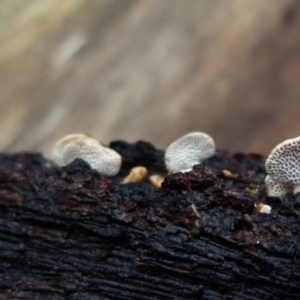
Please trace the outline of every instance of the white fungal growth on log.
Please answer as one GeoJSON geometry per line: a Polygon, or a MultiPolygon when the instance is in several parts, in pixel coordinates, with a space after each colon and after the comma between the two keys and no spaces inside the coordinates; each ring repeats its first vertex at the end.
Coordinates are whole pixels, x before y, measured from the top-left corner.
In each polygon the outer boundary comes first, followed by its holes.
{"type": "Polygon", "coordinates": [[[213,139],[208,135],[204,133],[200,132],[194,132],[186,135],[177,140],[169,145],[165,153],[165,162],[167,169],[169,173],[182,172],[186,172],[191,171],[194,165],[201,163],[215,154],[215,145],[213,139]]]}
{"type": "Polygon", "coordinates": [[[300,137],[295,138],[287,140],[278,145],[272,150],[265,163],[266,171],[268,175],[265,180],[267,188],[268,195],[270,196],[283,198],[285,194],[291,190],[295,193],[300,192],[300,137]]]}
{"type": "Polygon", "coordinates": [[[52,153],[53,161],[59,166],[65,166],[69,164],[73,161],[78,158],[85,160],[91,167],[93,169],[97,170],[101,174],[105,176],[114,176],[119,172],[121,165],[122,160],[120,155],[113,150],[103,146],[96,140],[87,136],[83,134],[71,134],[66,136],[57,142],[54,147],[52,153]]]}

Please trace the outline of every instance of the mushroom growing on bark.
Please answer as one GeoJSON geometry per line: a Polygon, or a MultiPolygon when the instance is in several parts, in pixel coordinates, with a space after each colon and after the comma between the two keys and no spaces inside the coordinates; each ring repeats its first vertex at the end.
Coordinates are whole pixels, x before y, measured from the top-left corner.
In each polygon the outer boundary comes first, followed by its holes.
{"type": "Polygon", "coordinates": [[[182,172],[186,172],[191,171],[194,165],[201,163],[215,154],[215,145],[213,139],[208,135],[204,133],[200,132],[194,132],[185,135],[179,139],[169,145],[165,153],[165,162],[167,169],[169,173],[182,172]]]}
{"type": "Polygon", "coordinates": [[[93,169],[97,170],[101,174],[105,176],[114,176],[119,172],[121,165],[122,158],[118,153],[113,150],[103,146],[96,140],[87,136],[83,134],[71,134],[66,136],[57,142],[54,147],[52,154],[53,159],[55,163],[59,166],[65,166],[69,164],[73,161],[78,158],[85,160],[91,167],[93,169]]]}
{"type": "Polygon", "coordinates": [[[272,209],[271,206],[267,205],[263,203],[258,203],[254,205],[256,206],[255,207],[254,212],[257,213],[261,213],[270,214],[272,209]]]}
{"type": "Polygon", "coordinates": [[[278,197],[283,198],[286,193],[292,190],[294,194],[300,192],[300,137],[296,138],[287,140],[283,142],[278,145],[272,150],[265,163],[266,171],[268,175],[265,180],[268,195],[274,197],[278,197]]]}

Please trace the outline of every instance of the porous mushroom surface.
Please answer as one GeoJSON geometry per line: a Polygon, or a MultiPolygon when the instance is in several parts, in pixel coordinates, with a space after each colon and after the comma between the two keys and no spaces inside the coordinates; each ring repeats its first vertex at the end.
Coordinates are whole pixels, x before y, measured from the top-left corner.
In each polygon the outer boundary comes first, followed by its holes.
{"type": "Polygon", "coordinates": [[[53,162],[59,166],[65,166],[69,164],[76,159],[80,158],[86,161],[92,168],[96,170],[101,174],[105,176],[112,176],[116,175],[119,171],[121,166],[121,157],[118,153],[113,150],[103,146],[96,140],[83,134],[71,134],[66,136],[57,142],[54,147],[52,152],[53,162]]]}
{"type": "Polygon", "coordinates": [[[291,188],[295,194],[300,191],[300,137],[295,138],[287,140],[281,143],[274,148],[271,152],[266,161],[265,165],[266,171],[268,175],[265,180],[267,187],[268,194],[269,196],[282,194],[282,196],[289,191],[289,188],[291,188]]]}
{"type": "Polygon", "coordinates": [[[267,193],[269,197],[274,197],[283,198],[286,193],[287,193],[287,189],[285,185],[282,183],[274,181],[268,174],[265,179],[265,183],[267,188],[267,193]]]}
{"type": "Polygon", "coordinates": [[[169,145],[166,150],[165,155],[165,163],[169,173],[182,172],[187,172],[191,170],[195,164],[199,164],[205,160],[209,158],[215,154],[215,145],[213,139],[208,135],[204,133],[200,132],[192,132],[182,137],[169,145]]]}

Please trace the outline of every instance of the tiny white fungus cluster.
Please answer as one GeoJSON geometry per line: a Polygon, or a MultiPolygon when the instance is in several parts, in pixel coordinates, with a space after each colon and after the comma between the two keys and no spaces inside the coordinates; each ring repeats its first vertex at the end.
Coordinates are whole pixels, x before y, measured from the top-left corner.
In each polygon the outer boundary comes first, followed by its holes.
{"type": "Polygon", "coordinates": [[[287,192],[292,191],[297,194],[300,190],[300,137],[296,138],[287,140],[281,143],[274,148],[271,152],[267,159],[265,165],[267,174],[265,181],[267,188],[267,192],[269,196],[283,198],[287,192]]]}
{"type": "MultiPolygon", "coordinates": [[[[104,176],[115,176],[119,171],[121,166],[122,160],[121,156],[113,150],[103,146],[96,140],[83,134],[70,134],[59,140],[55,145],[52,154],[54,162],[59,166],[66,166],[79,157],[84,160],[94,169],[104,176]]],[[[300,192],[300,137],[288,140],[280,144],[273,149],[266,161],[265,166],[268,174],[265,179],[267,190],[269,196],[282,198],[289,190],[292,186],[294,193],[300,192]]],[[[165,164],[169,173],[182,172],[186,172],[191,171],[194,165],[201,163],[215,154],[215,145],[213,139],[207,134],[200,132],[193,132],[185,135],[169,145],[165,152],[165,164]]],[[[132,169],[128,175],[121,183],[126,184],[131,183],[136,184],[142,181],[147,174],[147,169],[142,166],[137,166],[132,169]]],[[[164,178],[160,175],[153,175],[148,178],[155,188],[160,188],[164,178]]],[[[254,206],[256,212],[269,214],[271,211],[271,206],[260,203],[254,206]]],[[[224,177],[235,178],[237,177],[228,170],[223,170],[224,177]]],[[[191,206],[197,217],[199,217],[194,205],[191,206]]]]}
{"type": "Polygon", "coordinates": [[[93,169],[97,170],[101,174],[105,176],[114,176],[119,172],[121,165],[122,160],[120,155],[113,150],[103,146],[96,140],[87,136],[83,134],[71,134],[66,136],[57,142],[54,147],[52,154],[53,160],[58,166],[65,166],[69,164],[76,159],[80,158],[86,161],[91,167],[93,169]]]}

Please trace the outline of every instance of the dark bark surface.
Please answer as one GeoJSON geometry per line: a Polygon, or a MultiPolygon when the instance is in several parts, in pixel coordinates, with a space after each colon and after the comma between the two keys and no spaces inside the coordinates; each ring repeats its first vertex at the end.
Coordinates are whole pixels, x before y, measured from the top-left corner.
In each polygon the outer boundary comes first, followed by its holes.
{"type": "Polygon", "coordinates": [[[77,160],[67,167],[57,168],[38,154],[1,155],[0,160],[0,299],[300,299],[300,264],[299,229],[300,197],[288,194],[282,204],[278,200],[266,197],[264,182],[264,157],[257,155],[230,154],[219,151],[216,156],[197,166],[190,173],[167,175],[161,189],[153,189],[147,178],[138,185],[120,185],[119,183],[134,165],[145,165],[151,174],[166,174],[163,162],[163,153],[146,143],[128,144],[124,142],[114,142],[109,145],[123,156],[123,168],[115,178],[104,178],[82,161],[77,160]],[[271,214],[255,214],[254,202],[264,202],[272,206],[271,214]],[[233,176],[224,176],[223,169],[230,170],[233,176]],[[200,216],[196,216],[190,205],[195,205],[200,216]]]}

